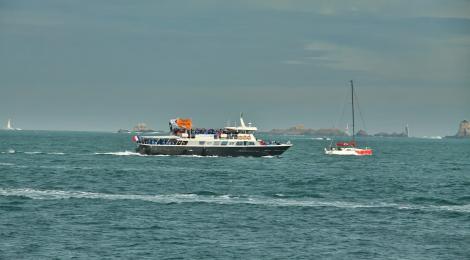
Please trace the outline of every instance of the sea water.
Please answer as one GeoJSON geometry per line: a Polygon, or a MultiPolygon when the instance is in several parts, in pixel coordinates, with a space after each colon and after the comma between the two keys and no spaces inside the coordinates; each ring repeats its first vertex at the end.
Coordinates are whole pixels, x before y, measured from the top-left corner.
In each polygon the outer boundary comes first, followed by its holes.
{"type": "Polygon", "coordinates": [[[374,155],[369,157],[340,157],[323,155],[323,148],[331,142],[300,136],[261,136],[267,139],[292,142],[294,146],[280,157],[256,158],[239,158],[180,156],[143,156],[134,152],[135,147],[129,134],[76,132],[23,131],[0,131],[0,259],[91,259],[131,258],[136,259],[288,259],[470,259],[470,140],[437,140],[406,138],[368,138],[359,140],[374,149],[374,155]]]}

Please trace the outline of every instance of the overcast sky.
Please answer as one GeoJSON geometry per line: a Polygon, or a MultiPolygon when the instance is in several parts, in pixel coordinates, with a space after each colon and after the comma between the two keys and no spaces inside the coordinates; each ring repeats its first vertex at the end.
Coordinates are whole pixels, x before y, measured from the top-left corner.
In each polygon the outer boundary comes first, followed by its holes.
{"type": "Polygon", "coordinates": [[[260,129],[284,128],[299,124],[314,128],[338,126],[343,127],[345,123],[338,124],[349,80],[355,80],[359,102],[368,132],[401,131],[406,123],[410,125],[412,135],[455,135],[459,121],[470,118],[470,0],[424,0],[288,1],[274,0],[218,1],[206,0],[184,1],[134,1],[0,0],[0,119],[2,127],[10,117],[15,126],[26,129],[62,129],[114,131],[120,128],[130,128],[139,122],[145,122],[153,128],[166,129],[168,120],[175,117],[191,117],[197,127],[221,127],[229,120],[236,120],[240,112],[245,112],[245,120],[254,122],[260,129]]]}

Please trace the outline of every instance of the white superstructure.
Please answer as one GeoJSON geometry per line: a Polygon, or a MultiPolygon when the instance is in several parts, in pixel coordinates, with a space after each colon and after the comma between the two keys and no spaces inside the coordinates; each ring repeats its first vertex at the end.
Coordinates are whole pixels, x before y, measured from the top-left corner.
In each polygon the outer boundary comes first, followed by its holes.
{"type": "Polygon", "coordinates": [[[251,126],[251,122],[247,127],[244,121],[242,115],[240,118],[240,126],[227,126],[222,129],[182,129],[178,129],[172,128],[172,135],[164,136],[140,136],[141,142],[155,145],[172,144],[177,145],[200,146],[238,146],[245,145],[254,146],[267,145],[264,141],[255,137],[254,132],[258,130],[257,127],[251,126]]]}

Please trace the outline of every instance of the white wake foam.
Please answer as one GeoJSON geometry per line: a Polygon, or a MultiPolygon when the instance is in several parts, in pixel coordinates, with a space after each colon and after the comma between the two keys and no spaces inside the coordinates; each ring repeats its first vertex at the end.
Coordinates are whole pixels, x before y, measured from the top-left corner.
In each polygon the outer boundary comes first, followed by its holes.
{"type": "Polygon", "coordinates": [[[439,140],[443,138],[440,136],[424,136],[420,138],[427,139],[435,139],[439,140]]]}
{"type": "Polygon", "coordinates": [[[24,152],[24,154],[41,154],[44,152],[37,151],[34,151],[30,152],[24,152]]]}
{"type": "Polygon", "coordinates": [[[187,194],[170,194],[150,195],[128,194],[112,194],[77,191],[45,190],[27,189],[0,189],[0,196],[18,196],[41,200],[72,199],[70,198],[83,199],[123,200],[136,200],[167,204],[170,203],[201,203],[224,204],[243,204],[267,206],[278,207],[324,207],[347,208],[392,208],[400,210],[442,211],[464,212],[469,214],[470,210],[470,204],[466,205],[448,205],[444,206],[432,205],[425,206],[423,205],[401,204],[378,202],[364,203],[360,203],[340,201],[325,201],[313,199],[301,199],[275,198],[258,196],[246,197],[239,197],[228,195],[209,195],[187,194]]]}
{"type": "Polygon", "coordinates": [[[128,151],[122,151],[118,152],[96,152],[95,155],[108,155],[125,156],[146,156],[139,153],[128,151]]]}
{"type": "Polygon", "coordinates": [[[176,156],[180,157],[184,157],[199,158],[217,158],[220,156],[214,155],[207,156],[197,155],[176,155],[176,156]]]}
{"type": "Polygon", "coordinates": [[[65,153],[63,152],[50,152],[34,151],[30,151],[18,152],[13,149],[10,149],[6,151],[8,152],[0,152],[3,154],[7,153],[10,154],[20,153],[31,155],[40,154],[57,155],[65,155],[65,153]]]}
{"type": "MultiPolygon", "coordinates": [[[[152,155],[142,154],[130,151],[120,151],[118,152],[96,152],[93,154],[98,155],[105,155],[124,156],[144,156],[163,157],[167,157],[172,155],[152,155]]],[[[217,158],[220,156],[211,156],[191,155],[176,155],[174,156],[181,157],[201,158],[217,158]]]]}
{"type": "Polygon", "coordinates": [[[328,138],[318,137],[314,137],[310,139],[313,140],[322,140],[329,141],[332,139],[330,138],[326,137],[328,138]]]}

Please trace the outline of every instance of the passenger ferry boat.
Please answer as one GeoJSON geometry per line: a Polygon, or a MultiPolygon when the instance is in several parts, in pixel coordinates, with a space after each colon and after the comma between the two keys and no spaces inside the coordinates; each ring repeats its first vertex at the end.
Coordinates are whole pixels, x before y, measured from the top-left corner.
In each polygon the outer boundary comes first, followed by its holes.
{"type": "Polygon", "coordinates": [[[166,136],[134,136],[132,140],[139,144],[136,150],[139,154],[154,155],[186,155],[209,156],[250,156],[254,157],[269,156],[279,156],[293,145],[289,142],[283,144],[276,142],[266,142],[260,139],[255,138],[254,133],[258,129],[250,124],[245,125],[242,115],[240,117],[240,126],[228,126],[222,129],[193,129],[191,119],[174,119],[169,121],[170,135],[166,136]]]}

